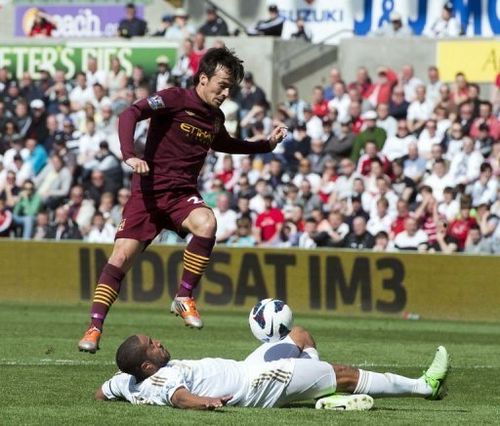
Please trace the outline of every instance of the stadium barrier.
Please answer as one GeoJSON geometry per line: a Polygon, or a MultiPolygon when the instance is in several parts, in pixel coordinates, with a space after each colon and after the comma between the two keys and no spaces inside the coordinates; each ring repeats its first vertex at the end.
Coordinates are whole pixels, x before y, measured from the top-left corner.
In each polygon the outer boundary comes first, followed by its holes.
{"type": "MultiPolygon", "coordinates": [[[[257,300],[268,297],[275,297],[286,300],[296,312],[309,313],[315,312],[357,316],[369,315],[382,316],[399,316],[405,312],[418,313],[422,318],[439,319],[500,321],[498,302],[500,298],[500,263],[495,256],[433,255],[394,253],[354,252],[331,250],[296,250],[216,248],[197,296],[202,308],[235,309],[248,310],[257,300]]],[[[90,245],[78,243],[62,243],[10,241],[0,243],[0,301],[16,301],[74,303],[91,301],[97,277],[111,250],[110,245],[90,245]]],[[[127,275],[120,295],[121,303],[134,304],[166,305],[175,293],[182,268],[183,246],[155,246],[143,253],[127,275]]]]}

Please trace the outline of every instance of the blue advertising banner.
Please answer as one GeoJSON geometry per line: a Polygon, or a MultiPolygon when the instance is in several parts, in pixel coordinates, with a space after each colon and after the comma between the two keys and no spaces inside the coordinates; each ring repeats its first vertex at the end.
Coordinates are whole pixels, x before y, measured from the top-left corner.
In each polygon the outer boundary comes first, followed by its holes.
{"type": "MultiPolygon", "coordinates": [[[[336,43],[340,38],[353,35],[364,36],[377,35],[380,29],[391,24],[391,15],[399,15],[403,26],[413,35],[434,36],[433,30],[437,25],[448,26],[447,22],[442,22],[444,0],[437,1],[425,0],[335,0],[268,0],[268,4],[277,4],[280,13],[286,20],[283,32],[283,38],[289,38],[297,29],[295,23],[297,19],[303,19],[306,29],[312,36],[312,42],[318,42],[327,39],[327,43],[336,43]]],[[[500,34],[500,0],[454,0],[447,3],[451,6],[451,17],[458,30],[456,35],[471,37],[477,36],[490,37],[500,34]]]]}

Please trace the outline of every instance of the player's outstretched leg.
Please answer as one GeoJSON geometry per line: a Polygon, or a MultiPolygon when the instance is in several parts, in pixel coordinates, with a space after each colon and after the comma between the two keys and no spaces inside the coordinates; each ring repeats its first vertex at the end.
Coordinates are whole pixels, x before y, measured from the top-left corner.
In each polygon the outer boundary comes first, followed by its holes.
{"type": "Polygon", "coordinates": [[[95,291],[91,311],[90,325],[79,342],[78,347],[80,351],[94,353],[98,350],[104,322],[110,308],[117,298],[120,292],[121,284],[126,272],[132,264],[134,258],[143,248],[143,244],[139,241],[128,239],[118,239],[115,243],[114,249],[109,261],[104,267],[99,278],[95,291]],[[121,265],[120,267],[115,265],[121,265]]]}
{"type": "Polygon", "coordinates": [[[183,262],[183,271],[179,288],[177,293],[171,305],[171,312],[182,318],[186,326],[199,329],[203,328],[203,322],[196,306],[195,300],[192,295],[209,263],[211,254],[215,243],[215,231],[216,227],[215,218],[211,210],[207,208],[197,208],[191,212],[182,225],[194,234],[184,251],[183,262]]]}
{"type": "MultiPolygon", "coordinates": [[[[391,373],[387,373],[383,374],[359,369],[359,372],[356,386],[352,392],[355,394],[366,394],[379,397],[388,396],[422,396],[428,399],[436,400],[441,399],[445,396],[445,383],[449,369],[450,364],[448,352],[443,346],[439,346],[433,361],[422,377],[416,379],[412,379],[391,373]]],[[[347,385],[345,390],[351,391],[347,385]]],[[[336,389],[342,391],[341,386],[336,389]]],[[[337,365],[335,369],[337,374],[337,365]]]]}

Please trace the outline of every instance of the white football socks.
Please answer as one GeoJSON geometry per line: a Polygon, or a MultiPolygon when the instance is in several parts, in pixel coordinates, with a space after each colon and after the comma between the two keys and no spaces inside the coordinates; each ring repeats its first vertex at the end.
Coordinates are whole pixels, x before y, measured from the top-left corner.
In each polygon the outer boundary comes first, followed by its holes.
{"type": "Polygon", "coordinates": [[[423,378],[416,379],[412,379],[392,373],[387,373],[383,374],[359,369],[359,381],[353,393],[358,394],[367,394],[373,396],[406,396],[410,395],[427,396],[431,395],[432,391],[431,387],[427,384],[423,378]]]}

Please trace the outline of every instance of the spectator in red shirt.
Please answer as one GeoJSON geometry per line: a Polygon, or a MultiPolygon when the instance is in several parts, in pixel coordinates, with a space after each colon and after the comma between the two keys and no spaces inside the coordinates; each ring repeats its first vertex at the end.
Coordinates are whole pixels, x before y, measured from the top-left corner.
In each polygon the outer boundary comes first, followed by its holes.
{"type": "Polygon", "coordinates": [[[479,138],[479,126],[484,123],[488,125],[489,131],[489,136],[496,140],[500,138],[500,121],[492,114],[493,108],[491,102],[487,101],[481,101],[479,105],[479,116],[473,122],[470,131],[470,136],[474,138],[479,138]]]}
{"type": "Polygon", "coordinates": [[[361,103],[358,101],[352,101],[350,105],[348,110],[350,117],[352,125],[352,132],[356,135],[360,133],[363,125],[363,120],[361,117],[362,110],[361,103]]]}
{"type": "Polygon", "coordinates": [[[225,155],[223,159],[222,166],[222,170],[216,174],[216,179],[220,179],[223,183],[226,190],[232,192],[235,185],[237,181],[237,177],[235,173],[233,159],[231,155],[225,155]]]}
{"type": "Polygon", "coordinates": [[[378,77],[370,92],[365,95],[372,105],[376,106],[380,103],[389,103],[393,86],[397,83],[398,79],[397,74],[391,69],[384,67],[379,68],[377,73],[378,77]]]}
{"type": "Polygon", "coordinates": [[[391,239],[392,241],[395,237],[397,235],[405,230],[405,222],[409,215],[409,211],[408,202],[402,199],[399,199],[396,205],[397,215],[395,219],[391,225],[391,239]]]}
{"type": "Polygon", "coordinates": [[[327,115],[329,111],[328,106],[328,101],[324,97],[324,91],[322,87],[318,85],[314,87],[313,91],[312,110],[315,115],[321,118],[327,115]]]}
{"type": "Polygon", "coordinates": [[[370,76],[369,76],[367,68],[363,66],[358,68],[356,75],[356,80],[348,84],[348,89],[350,90],[353,88],[357,88],[363,98],[367,98],[373,89],[373,85],[370,76]]]}
{"type": "Polygon", "coordinates": [[[4,199],[0,198],[0,237],[9,237],[10,233],[13,223],[13,216],[11,211],[6,208],[6,204],[4,199]]]}
{"type": "Polygon", "coordinates": [[[256,238],[260,243],[264,243],[268,242],[279,232],[284,221],[284,216],[282,212],[279,208],[273,207],[274,198],[272,193],[268,193],[264,195],[265,209],[262,213],[257,216],[256,223],[257,233],[256,238]]]}
{"type": "Polygon", "coordinates": [[[30,37],[51,37],[52,31],[56,29],[56,26],[51,16],[46,13],[41,9],[38,9],[36,13],[34,21],[29,34],[30,37]]]}
{"type": "Polygon", "coordinates": [[[470,210],[472,203],[470,196],[464,195],[461,200],[460,205],[460,214],[458,218],[451,222],[448,228],[448,235],[456,239],[459,251],[463,251],[464,249],[468,234],[472,226],[477,224],[476,219],[470,216],[470,210]]]}
{"type": "Polygon", "coordinates": [[[203,33],[197,32],[194,38],[194,47],[192,52],[190,56],[190,66],[195,74],[198,70],[199,64],[202,58],[207,50],[205,46],[205,37],[203,33]]]}
{"type": "Polygon", "coordinates": [[[450,94],[451,98],[455,104],[459,104],[468,100],[468,83],[465,76],[462,72],[456,74],[455,81],[450,94]]]}

